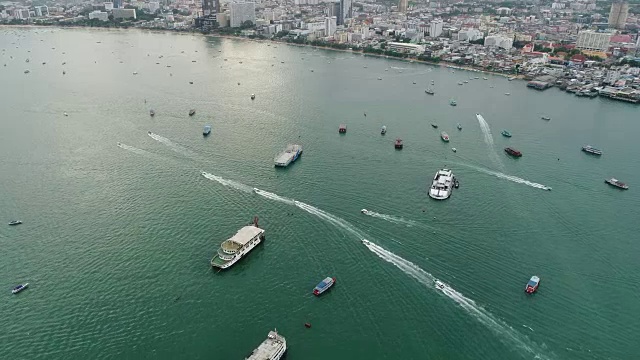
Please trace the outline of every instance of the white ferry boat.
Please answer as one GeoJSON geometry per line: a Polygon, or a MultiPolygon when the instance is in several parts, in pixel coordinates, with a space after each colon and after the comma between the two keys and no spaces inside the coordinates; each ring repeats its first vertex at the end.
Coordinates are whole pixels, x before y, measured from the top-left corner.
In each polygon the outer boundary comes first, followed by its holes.
{"type": "Polygon", "coordinates": [[[262,342],[245,360],[277,360],[281,359],[284,355],[287,349],[286,344],[286,339],[282,336],[277,333],[277,329],[269,332],[267,339],[262,342]]]}
{"type": "Polygon", "coordinates": [[[264,240],[264,229],[259,228],[258,223],[258,218],[255,216],[253,223],[240,229],[235,235],[222,243],[216,254],[211,261],[211,266],[221,269],[225,269],[230,267],[246,255],[260,243],[264,240]]]}
{"type": "Polygon", "coordinates": [[[440,169],[436,174],[434,178],[431,186],[429,190],[429,196],[434,199],[440,200],[444,200],[450,197],[454,180],[454,176],[451,170],[445,169],[440,169]]]}
{"type": "Polygon", "coordinates": [[[302,151],[302,145],[291,145],[290,143],[284,151],[276,156],[274,160],[275,166],[280,167],[287,167],[290,163],[295,161],[301,155],[302,151]]]}

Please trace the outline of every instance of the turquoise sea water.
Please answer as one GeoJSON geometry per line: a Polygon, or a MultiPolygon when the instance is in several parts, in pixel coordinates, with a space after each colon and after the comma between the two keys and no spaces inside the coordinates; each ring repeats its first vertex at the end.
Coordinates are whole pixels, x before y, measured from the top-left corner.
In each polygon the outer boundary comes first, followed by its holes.
{"type": "Polygon", "coordinates": [[[0,307],[0,351],[15,358],[78,359],[152,358],[242,359],[275,328],[287,338],[290,359],[628,359],[636,357],[635,342],[640,336],[640,305],[634,285],[640,281],[638,231],[640,169],[634,138],[640,130],[637,106],[601,99],[580,99],[554,89],[540,93],[503,77],[352,54],[257,42],[123,30],[110,31],[0,28],[0,154],[0,220],[21,219],[23,226],[0,226],[0,288],[6,289],[0,307]],[[265,231],[267,241],[229,271],[216,273],[208,265],[219,244],[256,215],[265,231]],[[425,192],[436,170],[450,166],[462,183],[448,201],[429,200],[425,192]],[[304,145],[303,157],[286,169],[273,168],[273,156],[292,141],[304,145]],[[310,291],[326,275],[338,278],[336,286],[318,299],[310,291]],[[539,293],[528,297],[522,290],[532,274],[542,277],[539,293]],[[602,180],[613,176],[631,185],[626,193],[607,186],[602,180]],[[605,151],[602,157],[589,156],[579,149],[588,143],[605,151]],[[513,146],[525,154],[519,160],[505,156],[503,147],[513,146]],[[14,297],[11,287],[28,281],[31,288],[14,297]],[[436,277],[448,285],[443,292],[434,289],[436,277]],[[212,124],[212,135],[202,138],[203,125],[212,124]],[[392,148],[397,136],[404,140],[404,150],[392,148]],[[336,132],[340,123],[349,125],[346,136],[336,132]],[[440,131],[449,132],[451,143],[441,142],[440,131]],[[434,79],[435,96],[423,93],[434,79]],[[514,134],[508,139],[499,135],[502,128],[514,134]],[[373,217],[360,214],[362,207],[375,213],[373,217]],[[379,135],[382,124],[389,128],[386,136],[379,135]]]}

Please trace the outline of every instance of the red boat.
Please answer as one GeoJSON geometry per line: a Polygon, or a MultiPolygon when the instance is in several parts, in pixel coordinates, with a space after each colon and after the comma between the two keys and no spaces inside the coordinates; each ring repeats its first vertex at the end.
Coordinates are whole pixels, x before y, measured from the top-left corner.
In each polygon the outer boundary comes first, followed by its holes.
{"type": "Polygon", "coordinates": [[[339,133],[346,133],[347,131],[347,126],[345,124],[341,124],[339,127],[339,133]]]}
{"type": "Polygon", "coordinates": [[[506,153],[512,156],[517,157],[521,157],[522,155],[523,154],[519,151],[510,147],[508,147],[504,149],[506,153]]]}
{"type": "Polygon", "coordinates": [[[397,138],[394,145],[396,149],[402,149],[403,147],[403,143],[401,139],[399,138],[397,138]]]}
{"type": "Polygon", "coordinates": [[[539,285],[540,279],[538,276],[532,276],[525,288],[525,292],[529,294],[531,294],[537,291],[539,285]]]}

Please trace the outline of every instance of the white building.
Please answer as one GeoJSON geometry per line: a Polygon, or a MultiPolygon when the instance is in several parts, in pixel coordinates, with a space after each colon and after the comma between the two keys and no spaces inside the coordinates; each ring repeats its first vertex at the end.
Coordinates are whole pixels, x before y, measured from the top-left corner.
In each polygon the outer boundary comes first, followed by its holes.
{"type": "Polygon", "coordinates": [[[560,10],[565,8],[566,6],[566,4],[564,3],[559,3],[555,2],[553,3],[551,8],[555,10],[560,10]]]}
{"type": "Polygon", "coordinates": [[[513,46],[513,38],[507,36],[501,35],[494,35],[490,36],[486,36],[484,42],[484,46],[494,46],[502,48],[508,50],[512,48],[513,46]]]}
{"type": "Polygon", "coordinates": [[[461,41],[475,41],[480,39],[483,37],[483,33],[477,29],[473,28],[469,29],[467,29],[459,31],[458,34],[458,40],[461,41]]]}
{"type": "Polygon", "coordinates": [[[108,13],[103,11],[94,11],[89,13],[89,19],[97,19],[103,21],[108,21],[108,13]]]}
{"type": "Polygon", "coordinates": [[[442,34],[443,28],[443,21],[439,19],[437,19],[430,22],[429,31],[429,36],[434,38],[439,36],[442,34]]]}
{"type": "Polygon", "coordinates": [[[229,3],[230,7],[230,27],[239,27],[246,21],[251,21],[251,23],[255,24],[255,2],[246,2],[234,1],[229,3]]]}
{"type": "Polygon", "coordinates": [[[325,20],[325,35],[331,37],[329,36],[333,36],[336,31],[337,23],[337,18],[336,16],[332,16],[330,17],[326,17],[325,20]]]}
{"type": "Polygon", "coordinates": [[[425,47],[422,45],[406,43],[390,42],[387,45],[387,49],[393,51],[404,53],[421,54],[425,52],[425,47]]]}
{"type": "Polygon", "coordinates": [[[600,33],[593,31],[582,31],[578,33],[578,37],[576,43],[576,49],[586,50],[606,51],[609,46],[611,35],[610,33],[600,33]]]}
{"type": "Polygon", "coordinates": [[[131,18],[136,19],[136,9],[135,9],[114,8],[112,11],[112,16],[113,14],[114,19],[123,18],[121,19],[126,19],[131,18]]]}
{"type": "Polygon", "coordinates": [[[103,3],[105,10],[113,10],[114,6],[113,2],[103,2],[103,3]]]}

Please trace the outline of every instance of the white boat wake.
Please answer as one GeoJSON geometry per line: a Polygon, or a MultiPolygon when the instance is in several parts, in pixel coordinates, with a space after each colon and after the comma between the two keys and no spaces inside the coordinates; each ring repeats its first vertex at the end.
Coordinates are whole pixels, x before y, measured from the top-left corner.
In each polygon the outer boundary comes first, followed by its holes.
{"type": "Polygon", "coordinates": [[[410,220],[403,219],[405,218],[397,217],[392,215],[382,214],[369,210],[363,209],[362,213],[368,216],[375,217],[373,218],[378,218],[394,223],[399,224],[403,224],[409,226],[415,226],[419,224],[414,221],[410,220]]]}
{"type": "Polygon", "coordinates": [[[534,356],[535,359],[548,359],[548,357],[540,353],[534,349],[535,345],[525,336],[519,333],[502,321],[478,305],[473,301],[441,281],[411,262],[369,241],[363,241],[363,244],[380,258],[394,265],[406,274],[412,277],[429,289],[433,289],[441,292],[450,299],[454,301],[470,315],[478,320],[497,335],[499,336],[501,340],[522,350],[534,356]]]}
{"type": "Polygon", "coordinates": [[[203,171],[201,174],[206,178],[217,182],[225,186],[248,193],[251,193],[252,191],[251,187],[248,186],[238,182],[236,182],[232,180],[228,180],[223,178],[203,171]]]}
{"type": "Polygon", "coordinates": [[[151,156],[155,155],[151,153],[150,152],[121,143],[117,143],[117,146],[125,150],[127,150],[140,155],[151,156]]]}
{"type": "Polygon", "coordinates": [[[477,119],[479,122],[480,127],[483,134],[485,142],[489,148],[489,154],[491,158],[495,163],[501,167],[504,167],[500,159],[496,153],[494,147],[494,142],[489,125],[481,114],[476,114],[477,119]]]}
{"type": "Polygon", "coordinates": [[[169,147],[169,148],[175,152],[187,157],[191,157],[191,158],[195,157],[195,154],[183,147],[175,143],[168,139],[157,134],[153,133],[149,131],[148,135],[155,140],[164,144],[169,147]]]}
{"type": "Polygon", "coordinates": [[[552,188],[545,185],[533,182],[514,176],[490,170],[475,166],[465,164],[461,164],[474,169],[483,173],[497,177],[503,179],[522,184],[536,188],[550,191],[552,188]]]}

